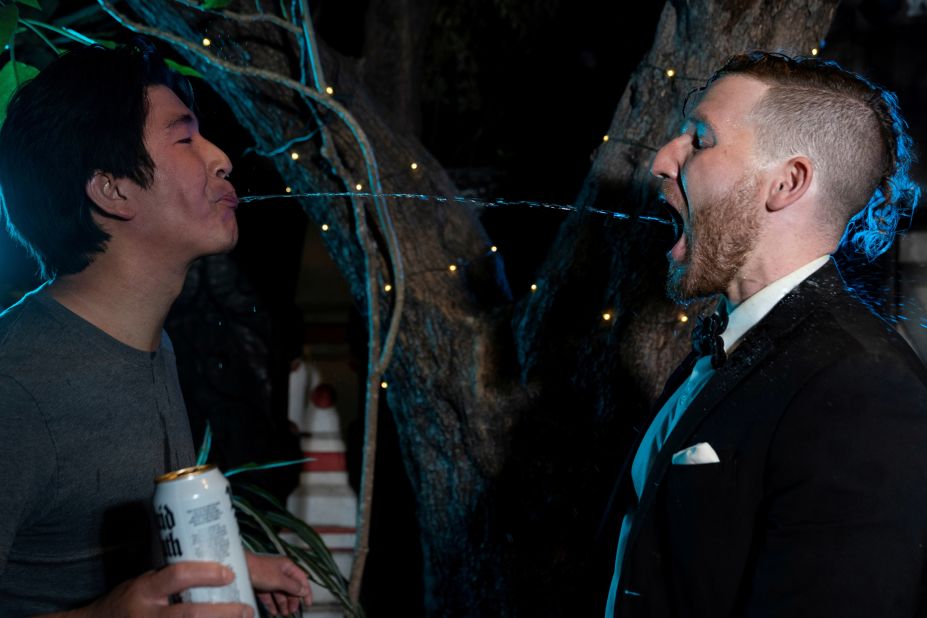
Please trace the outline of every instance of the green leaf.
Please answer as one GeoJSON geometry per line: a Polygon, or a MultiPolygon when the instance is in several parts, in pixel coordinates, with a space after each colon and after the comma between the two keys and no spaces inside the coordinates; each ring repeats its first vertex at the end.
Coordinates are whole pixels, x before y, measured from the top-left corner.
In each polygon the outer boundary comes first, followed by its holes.
{"type": "Polygon", "coordinates": [[[42,10],[38,0],[14,0],[18,3],[35,9],[42,10]]]}
{"type": "Polygon", "coordinates": [[[302,464],[311,461],[315,461],[315,458],[308,457],[297,460],[280,461],[261,464],[253,463],[248,463],[226,472],[224,474],[227,478],[242,472],[255,471],[302,464]]]}
{"type": "Polygon", "coordinates": [[[231,0],[205,0],[202,5],[204,9],[211,10],[216,10],[223,9],[230,4],[231,0]]]}
{"type": "Polygon", "coordinates": [[[165,59],[166,65],[172,70],[182,75],[204,79],[205,79],[203,75],[193,68],[185,65],[180,64],[170,59],[165,59]]]}
{"type": "Polygon", "coordinates": [[[263,547],[265,552],[287,555],[303,569],[311,580],[331,591],[350,615],[358,617],[363,616],[363,610],[351,602],[347,588],[347,584],[324,541],[310,526],[290,513],[271,495],[259,487],[245,483],[234,483],[232,501],[237,513],[241,535],[245,544],[251,548],[263,547]],[[251,493],[269,503],[270,508],[260,507],[241,496],[240,491],[251,493]],[[305,546],[295,545],[279,536],[280,529],[289,529],[305,546]]]}
{"type": "Polygon", "coordinates": [[[14,3],[6,6],[0,7],[0,46],[4,46],[8,44],[17,26],[19,18],[19,9],[14,3]]]}
{"type": "Polygon", "coordinates": [[[283,542],[279,537],[276,532],[259,511],[255,509],[245,500],[237,496],[233,496],[233,500],[234,507],[251,518],[263,531],[267,539],[274,547],[277,553],[281,555],[285,555],[286,551],[282,544],[283,542]]]}
{"type": "Polygon", "coordinates": [[[39,73],[38,69],[30,65],[16,61],[14,70],[14,62],[9,62],[0,69],[0,125],[5,121],[8,104],[13,94],[20,84],[35,77],[39,73]]]}
{"type": "Polygon", "coordinates": [[[207,461],[211,449],[212,437],[212,432],[210,423],[207,421],[204,433],[204,437],[197,456],[196,465],[204,465],[207,461]]]}
{"type": "Polygon", "coordinates": [[[237,479],[232,482],[233,492],[239,494],[242,492],[248,492],[264,500],[277,510],[283,512],[288,512],[286,508],[274,495],[260,487],[249,483],[240,482],[237,479]]]}

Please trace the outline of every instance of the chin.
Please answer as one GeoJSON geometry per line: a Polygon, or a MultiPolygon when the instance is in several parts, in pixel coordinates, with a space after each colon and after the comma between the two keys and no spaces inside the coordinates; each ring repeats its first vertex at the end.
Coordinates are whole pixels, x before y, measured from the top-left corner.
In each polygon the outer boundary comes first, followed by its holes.
{"type": "Polygon", "coordinates": [[[719,292],[704,277],[700,277],[698,272],[693,270],[691,263],[677,263],[670,259],[670,263],[665,290],[668,298],[677,304],[687,305],[695,301],[713,296],[719,292]]]}

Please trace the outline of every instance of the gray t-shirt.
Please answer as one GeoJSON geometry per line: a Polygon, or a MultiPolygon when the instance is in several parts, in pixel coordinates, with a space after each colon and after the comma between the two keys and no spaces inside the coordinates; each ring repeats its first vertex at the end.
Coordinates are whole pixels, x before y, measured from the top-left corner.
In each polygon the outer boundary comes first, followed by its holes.
{"type": "Polygon", "coordinates": [[[80,607],[105,593],[120,582],[157,566],[161,560],[151,506],[156,475],[193,464],[194,456],[190,428],[178,382],[173,349],[165,333],[158,352],[143,352],[121,343],[57,303],[43,286],[0,315],[0,617],[20,616],[80,607]]]}

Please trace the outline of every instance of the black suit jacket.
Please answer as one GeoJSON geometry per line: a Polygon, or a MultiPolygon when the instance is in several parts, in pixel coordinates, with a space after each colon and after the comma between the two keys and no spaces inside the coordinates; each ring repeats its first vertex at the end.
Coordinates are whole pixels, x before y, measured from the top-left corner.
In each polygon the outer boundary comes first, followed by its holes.
{"type": "MultiPolygon", "coordinates": [[[[635,512],[616,600],[616,616],[899,617],[927,615],[924,572],[927,541],[927,372],[908,345],[886,324],[852,298],[831,261],[785,297],[745,337],[685,412],[657,459],[635,512]],[[671,465],[672,453],[701,442],[709,442],[719,455],[720,464],[671,465]]],[[[618,493],[637,497],[629,489],[618,493]]],[[[619,483],[630,484],[626,473],[619,483]]]]}

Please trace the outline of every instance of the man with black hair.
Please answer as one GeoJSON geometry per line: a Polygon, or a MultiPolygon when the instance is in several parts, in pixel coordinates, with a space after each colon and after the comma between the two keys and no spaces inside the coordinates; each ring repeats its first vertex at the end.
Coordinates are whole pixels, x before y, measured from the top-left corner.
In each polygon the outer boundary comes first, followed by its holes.
{"type": "Polygon", "coordinates": [[[758,52],[734,57],[710,81],[686,116],[681,132],[656,153],[651,172],[662,180],[662,195],[683,217],[685,232],[669,253],[668,293],[680,302],[721,293],[717,312],[700,323],[693,337],[694,351],[669,380],[623,472],[609,524],[619,534],[605,616],[668,616],[908,617],[927,615],[927,371],[896,331],[850,295],[831,256],[839,247],[854,248],[870,260],[890,247],[899,222],[911,216],[919,191],[909,177],[910,141],[893,95],[833,63],[758,52]]]}
{"type": "MultiPolygon", "coordinates": [[[[61,612],[76,616],[248,616],[251,610],[239,604],[169,606],[170,597],[190,587],[225,585],[232,579],[231,571],[216,563],[182,563],[153,571],[161,559],[150,504],[155,476],[194,464],[193,446],[170,343],[162,325],[194,259],[232,249],[238,237],[235,190],[227,178],[233,167],[226,154],[199,134],[189,84],[167,68],[150,44],[140,39],[135,46],[109,50],[94,46],[63,55],[15,93],[0,133],[0,185],[7,228],[34,255],[47,282],[0,316],[0,513],[0,616],[61,612]]],[[[252,582],[271,613],[295,611],[310,592],[306,576],[290,559],[248,556],[252,582]]]]}

